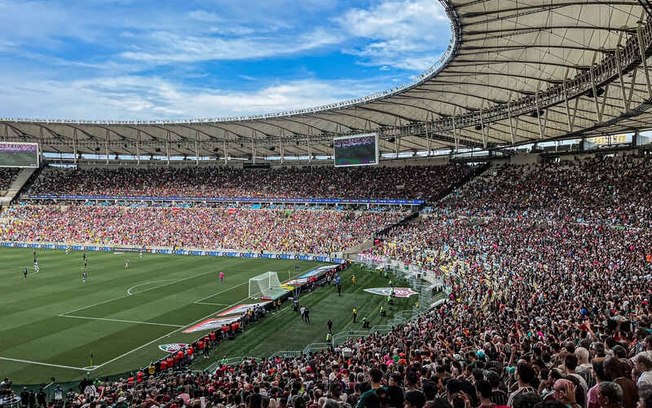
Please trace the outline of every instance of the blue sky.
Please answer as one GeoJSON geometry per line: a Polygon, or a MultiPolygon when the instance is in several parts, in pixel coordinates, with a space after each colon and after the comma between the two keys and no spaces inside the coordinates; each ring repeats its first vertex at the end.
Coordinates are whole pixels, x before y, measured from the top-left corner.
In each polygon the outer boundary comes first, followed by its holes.
{"type": "Polygon", "coordinates": [[[367,95],[409,82],[432,65],[445,50],[450,40],[450,24],[437,0],[368,0],[349,2],[333,0],[275,0],[253,1],[215,0],[58,0],[46,1],[0,0],[0,113],[0,117],[25,118],[98,119],[181,119],[232,116],[272,112],[314,106],[367,95]]]}

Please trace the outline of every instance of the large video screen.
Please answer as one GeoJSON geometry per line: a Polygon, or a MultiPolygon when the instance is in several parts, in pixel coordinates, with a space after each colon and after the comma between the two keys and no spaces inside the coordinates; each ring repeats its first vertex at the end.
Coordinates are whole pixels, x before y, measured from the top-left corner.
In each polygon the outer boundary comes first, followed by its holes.
{"type": "Polygon", "coordinates": [[[0,167],[20,167],[39,168],[39,149],[37,143],[5,142],[0,142],[0,167]]]}
{"type": "Polygon", "coordinates": [[[374,133],[351,136],[347,136],[334,138],[333,142],[335,162],[335,167],[359,166],[372,165],[377,165],[379,161],[378,140],[378,135],[374,133]]]}

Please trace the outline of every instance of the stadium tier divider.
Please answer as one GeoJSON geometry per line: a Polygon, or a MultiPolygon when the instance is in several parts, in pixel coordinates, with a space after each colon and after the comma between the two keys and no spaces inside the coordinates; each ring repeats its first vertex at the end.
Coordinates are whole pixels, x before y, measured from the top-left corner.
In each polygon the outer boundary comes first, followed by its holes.
{"type": "Polygon", "coordinates": [[[145,253],[199,256],[233,257],[271,259],[300,260],[342,264],[347,262],[343,259],[338,257],[332,257],[316,254],[292,253],[270,252],[253,252],[223,249],[171,248],[172,247],[124,245],[117,246],[113,245],[73,243],[68,244],[51,242],[24,242],[0,241],[0,247],[32,248],[37,249],[85,251],[114,252],[118,253],[123,252],[137,253],[144,249],[145,253]]]}

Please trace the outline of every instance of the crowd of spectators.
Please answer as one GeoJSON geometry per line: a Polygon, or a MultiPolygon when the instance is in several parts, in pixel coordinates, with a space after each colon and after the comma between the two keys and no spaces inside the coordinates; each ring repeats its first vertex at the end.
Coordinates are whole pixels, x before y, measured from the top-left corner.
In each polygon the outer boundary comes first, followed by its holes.
{"type": "MultiPolygon", "coordinates": [[[[435,350],[438,357],[459,355],[458,374],[476,385],[465,393],[472,401],[471,406],[478,406],[485,380],[492,381],[494,374],[487,375],[487,366],[498,366],[498,375],[504,378],[515,371],[514,393],[532,396],[531,401],[557,399],[567,406],[577,402],[580,407],[622,406],[632,408],[641,396],[641,406],[649,406],[652,369],[652,234],[649,210],[652,194],[649,181],[652,174],[652,160],[644,157],[627,157],[580,160],[563,164],[541,164],[525,166],[504,166],[470,183],[414,222],[392,230],[381,243],[366,253],[377,260],[398,260],[438,275],[451,290],[449,302],[429,315],[435,318],[432,328],[416,337],[425,335],[430,341],[417,347],[435,350]],[[475,370],[482,361],[484,372],[475,370]]],[[[518,406],[517,398],[509,398],[508,405],[518,406]]]]}
{"type": "MultiPolygon", "coordinates": [[[[519,408],[652,408],[652,229],[643,227],[651,219],[638,208],[649,204],[649,179],[639,179],[637,174],[649,174],[650,162],[631,157],[606,161],[590,160],[553,168],[540,164],[527,170],[508,167],[460,191],[428,215],[389,232],[384,242],[368,251],[371,256],[398,260],[436,272],[450,289],[447,301],[388,333],[348,341],[329,350],[297,357],[248,360],[236,366],[221,365],[215,373],[170,372],[131,383],[127,380],[99,383],[97,396],[80,392],[81,406],[276,408],[497,408],[504,406],[519,408]]],[[[28,224],[33,212],[44,211],[39,207],[24,207],[22,220],[28,224]]],[[[165,228],[176,216],[160,217],[165,228]]],[[[120,235],[129,238],[129,229],[120,235]]],[[[129,210],[110,208],[116,212],[129,210]]]]}
{"type": "Polygon", "coordinates": [[[652,161],[649,156],[631,154],[626,156],[582,158],[554,163],[519,165],[506,164],[492,169],[440,203],[439,207],[458,213],[463,212],[469,215],[515,216],[521,214],[541,217],[583,222],[640,226],[652,226],[652,214],[649,210],[649,204],[652,200],[652,161]]]}
{"type": "Polygon", "coordinates": [[[407,214],[397,211],[377,212],[357,211],[270,209],[219,208],[138,207],[67,205],[19,205],[9,209],[2,215],[7,222],[0,226],[0,241],[46,242],[175,247],[206,249],[224,249],[257,252],[285,252],[333,255],[370,239],[375,232],[402,219],[407,214]]]}
{"type": "Polygon", "coordinates": [[[240,197],[263,198],[330,198],[353,199],[429,199],[470,174],[471,170],[468,166],[457,164],[440,166],[374,167],[352,168],[316,167],[271,169],[267,170],[237,169],[222,167],[199,167],[136,169],[131,168],[111,169],[81,169],[77,170],[46,168],[29,190],[29,194],[136,196],[175,197],[240,197]]]}
{"type": "Polygon", "coordinates": [[[19,173],[21,169],[17,168],[4,168],[0,167],[0,196],[4,196],[14,180],[19,173]]]}

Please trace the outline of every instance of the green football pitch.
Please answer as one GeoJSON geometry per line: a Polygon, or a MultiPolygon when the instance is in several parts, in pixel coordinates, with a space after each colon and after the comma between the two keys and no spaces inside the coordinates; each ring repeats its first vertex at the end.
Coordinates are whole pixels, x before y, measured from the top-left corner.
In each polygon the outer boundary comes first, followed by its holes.
{"type": "MultiPolygon", "coordinates": [[[[255,302],[248,299],[248,279],[267,271],[276,271],[282,281],[295,274],[300,274],[321,264],[314,262],[144,254],[142,260],[137,253],[113,253],[87,252],[89,276],[86,283],[82,282],[83,261],[81,252],[70,252],[37,250],[40,271],[36,273],[32,266],[32,249],[0,248],[0,376],[11,378],[15,384],[46,383],[53,376],[59,381],[74,381],[87,376],[100,377],[123,373],[142,367],[166,354],[157,347],[162,344],[193,341],[207,332],[182,333],[184,330],[237,304],[255,302]],[[218,271],[225,271],[225,282],[219,282],[218,271]],[[26,278],[22,275],[25,267],[30,271],[26,278]],[[129,268],[124,267],[129,259],[129,268]]],[[[304,303],[310,307],[313,325],[302,325],[288,304],[280,311],[258,322],[235,340],[218,346],[211,359],[239,355],[265,356],[279,350],[302,349],[307,343],[324,341],[326,316],[333,316],[335,332],[349,329],[351,308],[354,303],[365,314],[376,319],[377,309],[384,298],[362,292],[363,287],[383,286],[384,281],[375,273],[359,274],[358,283],[354,288],[350,283],[350,275],[355,272],[355,268],[344,273],[345,292],[339,298],[332,288],[319,289],[305,297],[304,303]]]]}

